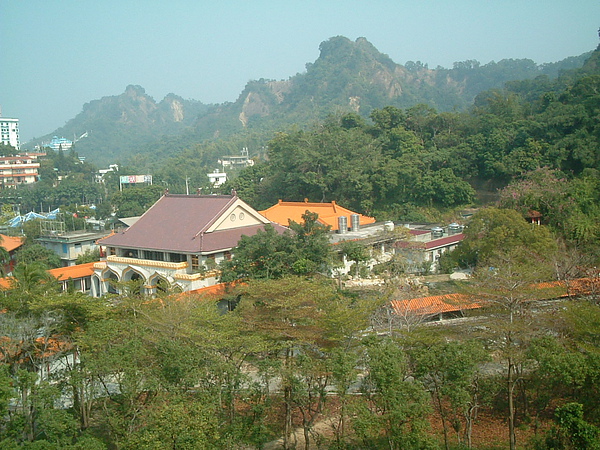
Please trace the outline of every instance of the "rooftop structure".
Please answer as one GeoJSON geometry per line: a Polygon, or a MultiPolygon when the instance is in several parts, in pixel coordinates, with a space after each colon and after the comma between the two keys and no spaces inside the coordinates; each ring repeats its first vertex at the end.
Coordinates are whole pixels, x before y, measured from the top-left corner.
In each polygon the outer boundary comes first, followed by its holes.
{"type": "Polygon", "coordinates": [[[255,165],[253,160],[249,158],[248,147],[243,147],[239,156],[235,155],[223,156],[218,161],[222,166],[224,172],[227,169],[239,169],[255,165]]]}
{"type": "Polygon", "coordinates": [[[74,266],[78,257],[88,251],[99,249],[98,240],[107,236],[111,232],[107,231],[92,231],[80,230],[79,231],[50,233],[36,239],[42,245],[58,254],[61,260],[62,266],[74,266]]]}
{"type": "Polygon", "coordinates": [[[345,232],[348,230],[348,224],[350,229],[356,229],[361,226],[376,223],[374,218],[362,215],[340,206],[334,201],[327,203],[322,203],[310,202],[306,198],[304,202],[285,202],[281,200],[276,204],[269,208],[259,212],[264,216],[274,222],[284,226],[288,226],[290,220],[299,223],[303,223],[302,216],[307,211],[318,214],[318,222],[324,225],[330,226],[331,230],[345,232]],[[340,229],[340,218],[345,217],[346,229],[340,229]],[[352,218],[358,221],[358,227],[352,225],[352,218]]]}
{"type": "Polygon", "coordinates": [[[221,172],[220,173],[218,169],[215,169],[214,172],[210,173],[207,174],[210,183],[215,187],[217,187],[223,184],[227,181],[227,175],[225,172],[221,172]]]}
{"type": "Polygon", "coordinates": [[[410,272],[436,272],[440,269],[438,261],[443,253],[454,250],[464,238],[463,227],[458,224],[454,223],[444,227],[435,226],[428,229],[410,229],[409,233],[413,237],[409,240],[398,241],[395,245],[396,252],[403,255],[407,260],[410,272]]]}

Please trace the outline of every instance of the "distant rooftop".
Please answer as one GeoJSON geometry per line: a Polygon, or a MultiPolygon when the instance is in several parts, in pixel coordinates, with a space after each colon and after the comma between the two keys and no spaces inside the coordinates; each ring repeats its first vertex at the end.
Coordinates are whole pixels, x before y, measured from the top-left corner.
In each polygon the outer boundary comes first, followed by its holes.
{"type": "Polygon", "coordinates": [[[281,200],[276,204],[265,210],[259,212],[268,219],[283,226],[288,226],[290,221],[302,223],[302,216],[307,210],[318,215],[318,221],[323,224],[330,226],[333,231],[339,230],[338,221],[338,217],[345,216],[347,219],[347,224],[351,225],[351,216],[355,214],[359,216],[359,222],[360,226],[375,223],[375,219],[352,211],[339,205],[335,201],[329,202],[310,202],[306,198],[304,202],[285,202],[281,200]]]}

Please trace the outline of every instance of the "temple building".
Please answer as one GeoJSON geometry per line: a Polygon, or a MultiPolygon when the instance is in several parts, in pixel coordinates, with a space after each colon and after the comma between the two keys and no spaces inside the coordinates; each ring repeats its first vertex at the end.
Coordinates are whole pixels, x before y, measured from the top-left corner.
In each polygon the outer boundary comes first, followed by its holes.
{"type": "MultiPolygon", "coordinates": [[[[129,228],[100,240],[100,244],[105,250],[105,260],[95,264],[90,294],[97,297],[109,293],[117,293],[125,283],[138,280],[143,294],[154,294],[162,290],[172,289],[184,292],[193,291],[217,284],[219,275],[217,266],[221,261],[231,258],[231,252],[243,235],[252,236],[271,222],[243,201],[233,191],[232,195],[164,195],[129,228]]],[[[281,234],[286,228],[276,224],[272,224],[281,234]]]]}

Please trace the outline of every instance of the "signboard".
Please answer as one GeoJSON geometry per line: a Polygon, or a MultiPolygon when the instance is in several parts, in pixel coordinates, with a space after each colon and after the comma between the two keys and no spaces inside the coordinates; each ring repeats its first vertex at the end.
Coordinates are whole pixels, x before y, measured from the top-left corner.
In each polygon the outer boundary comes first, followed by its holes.
{"type": "Polygon", "coordinates": [[[152,175],[128,175],[124,176],[120,176],[120,183],[122,184],[126,184],[145,183],[152,184],[152,175]]]}
{"type": "Polygon", "coordinates": [[[152,184],[152,175],[126,175],[119,177],[119,182],[120,190],[122,190],[124,184],[136,184],[141,183],[152,184]]]}

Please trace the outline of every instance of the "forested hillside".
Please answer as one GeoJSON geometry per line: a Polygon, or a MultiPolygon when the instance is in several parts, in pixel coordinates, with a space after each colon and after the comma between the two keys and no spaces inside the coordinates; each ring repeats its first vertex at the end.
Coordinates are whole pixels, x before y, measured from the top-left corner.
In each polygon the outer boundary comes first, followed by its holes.
{"type": "Polygon", "coordinates": [[[287,200],[338,201],[367,214],[395,216],[413,205],[447,207],[469,203],[475,199],[475,191],[493,191],[538,168],[545,167],[561,171],[569,178],[586,175],[600,168],[599,135],[597,116],[600,99],[597,94],[600,80],[595,64],[597,52],[583,68],[552,81],[543,76],[535,80],[508,83],[505,89],[492,90],[479,94],[470,112],[441,112],[422,104],[405,109],[390,106],[372,111],[369,121],[354,113],[332,116],[309,129],[279,133],[269,144],[268,161],[247,170],[231,185],[260,209],[282,198],[287,200]]]}
{"type": "Polygon", "coordinates": [[[183,99],[173,94],[168,95],[158,103],[146,93],[142,87],[129,85],[122,95],[104,97],[85,104],[81,113],[54,132],[26,144],[27,147],[49,142],[53,136],[62,136],[69,139],[87,132],[87,137],[77,143],[77,149],[93,163],[106,164],[124,161],[124,155],[129,155],[162,136],[171,136],[180,134],[195,121],[198,115],[207,110],[208,106],[196,101],[183,99]]]}
{"type": "Polygon", "coordinates": [[[320,47],[320,57],[313,63],[307,63],[305,72],[291,76],[288,80],[255,80],[248,83],[235,102],[213,105],[182,99],[171,93],[158,104],[138,86],[129,86],[123,94],[92,101],[84,106],[83,111],[63,127],[31,144],[47,141],[54,135],[67,137],[78,136],[87,131],[89,137],[77,142],[77,151],[94,163],[103,165],[125,161],[134,155],[137,160],[150,156],[153,160],[171,156],[208,140],[215,140],[221,155],[227,153],[227,139],[241,140],[247,132],[260,137],[258,141],[245,144],[255,156],[276,131],[294,125],[303,127],[332,113],[354,112],[366,118],[372,110],[390,106],[404,108],[423,103],[440,111],[465,111],[478,93],[493,88],[501,88],[505,82],[547,76],[549,81],[565,70],[581,66],[586,55],[569,58],[561,62],[538,65],[528,59],[516,60],[510,59],[482,64],[473,60],[455,63],[452,69],[437,68],[431,69],[421,62],[407,62],[404,66],[396,63],[363,38],[352,41],[339,35],[323,42],[320,47]]]}

